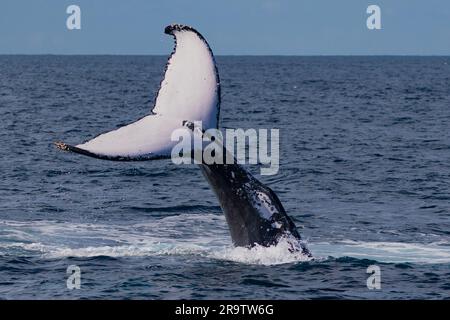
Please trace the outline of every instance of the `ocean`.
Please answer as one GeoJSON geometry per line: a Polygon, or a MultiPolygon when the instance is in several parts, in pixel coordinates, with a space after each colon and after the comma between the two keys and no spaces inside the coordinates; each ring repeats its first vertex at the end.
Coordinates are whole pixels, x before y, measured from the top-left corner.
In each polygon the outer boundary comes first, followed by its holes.
{"type": "Polygon", "coordinates": [[[49,56],[0,56],[0,299],[413,299],[445,299],[450,297],[450,57],[286,57],[220,56],[216,58],[222,84],[221,126],[229,128],[276,128],[280,130],[280,169],[277,175],[260,176],[258,165],[247,165],[248,170],[274,190],[295,222],[315,259],[302,259],[279,247],[246,249],[233,248],[224,216],[213,193],[195,165],[176,166],[168,160],[140,162],[108,162],[58,151],[51,143],[60,140],[76,144],[142,117],[150,111],[162,77],[167,56],[49,56]],[[80,289],[69,289],[67,267],[75,265],[80,269],[80,289]],[[379,288],[367,287],[368,266],[379,266],[379,288]]]}

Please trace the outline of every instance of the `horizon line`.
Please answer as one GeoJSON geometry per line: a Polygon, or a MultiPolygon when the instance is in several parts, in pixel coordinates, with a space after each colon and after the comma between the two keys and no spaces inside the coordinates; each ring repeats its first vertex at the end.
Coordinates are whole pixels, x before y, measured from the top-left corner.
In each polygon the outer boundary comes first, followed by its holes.
{"type": "MultiPolygon", "coordinates": [[[[386,53],[388,54],[216,54],[213,56],[220,57],[450,57],[450,53],[448,54],[392,54],[386,53]]],[[[0,53],[0,56],[142,56],[165,57],[170,56],[170,54],[145,54],[135,53],[128,54],[104,53],[0,53]]]]}

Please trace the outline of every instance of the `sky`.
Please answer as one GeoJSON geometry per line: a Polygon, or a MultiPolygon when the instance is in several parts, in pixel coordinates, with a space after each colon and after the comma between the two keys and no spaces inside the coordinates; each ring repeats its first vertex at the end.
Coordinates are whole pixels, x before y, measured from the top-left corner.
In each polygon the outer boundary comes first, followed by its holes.
{"type": "Polygon", "coordinates": [[[164,27],[174,22],[193,26],[204,35],[217,55],[450,55],[450,0],[238,0],[154,0],[38,0],[0,0],[0,54],[158,54],[167,55],[172,50],[173,40],[163,33],[164,27]],[[66,21],[69,16],[66,12],[68,5],[78,5],[81,10],[81,30],[67,30],[66,21]],[[365,22],[369,16],[366,11],[369,5],[379,5],[381,12],[381,30],[369,30],[365,22]]]}

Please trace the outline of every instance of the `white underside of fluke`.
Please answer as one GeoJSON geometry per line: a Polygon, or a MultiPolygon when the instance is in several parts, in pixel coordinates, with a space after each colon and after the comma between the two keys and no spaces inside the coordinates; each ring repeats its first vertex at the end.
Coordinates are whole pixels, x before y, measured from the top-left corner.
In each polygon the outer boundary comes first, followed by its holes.
{"type": "Polygon", "coordinates": [[[169,33],[175,37],[176,46],[167,64],[167,68],[156,99],[152,114],[119,129],[99,135],[95,138],[73,148],[88,152],[87,155],[97,156],[109,158],[124,158],[129,160],[147,158],[168,157],[177,141],[171,141],[171,133],[178,128],[183,128],[183,121],[201,121],[204,129],[217,127],[220,98],[220,86],[213,55],[207,43],[201,35],[193,29],[189,27],[175,25],[169,27],[169,33]]]}
{"type": "Polygon", "coordinates": [[[172,147],[178,142],[171,141],[171,135],[172,131],[178,128],[182,128],[183,119],[179,118],[166,117],[159,115],[150,115],[119,129],[102,134],[87,142],[76,146],[77,148],[82,149],[101,156],[127,158],[137,158],[170,157],[172,147]]]}

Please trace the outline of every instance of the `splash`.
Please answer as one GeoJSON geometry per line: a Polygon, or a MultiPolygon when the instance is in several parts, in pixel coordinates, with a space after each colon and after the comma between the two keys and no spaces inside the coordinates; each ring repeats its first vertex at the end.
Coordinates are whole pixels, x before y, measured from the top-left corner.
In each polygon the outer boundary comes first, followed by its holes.
{"type": "Polygon", "coordinates": [[[251,248],[239,247],[224,248],[223,250],[210,254],[210,257],[217,259],[226,260],[247,264],[268,265],[273,265],[309,261],[313,259],[301,253],[301,251],[292,252],[292,242],[290,242],[288,238],[282,238],[276,245],[268,247],[257,245],[251,248]]]}

